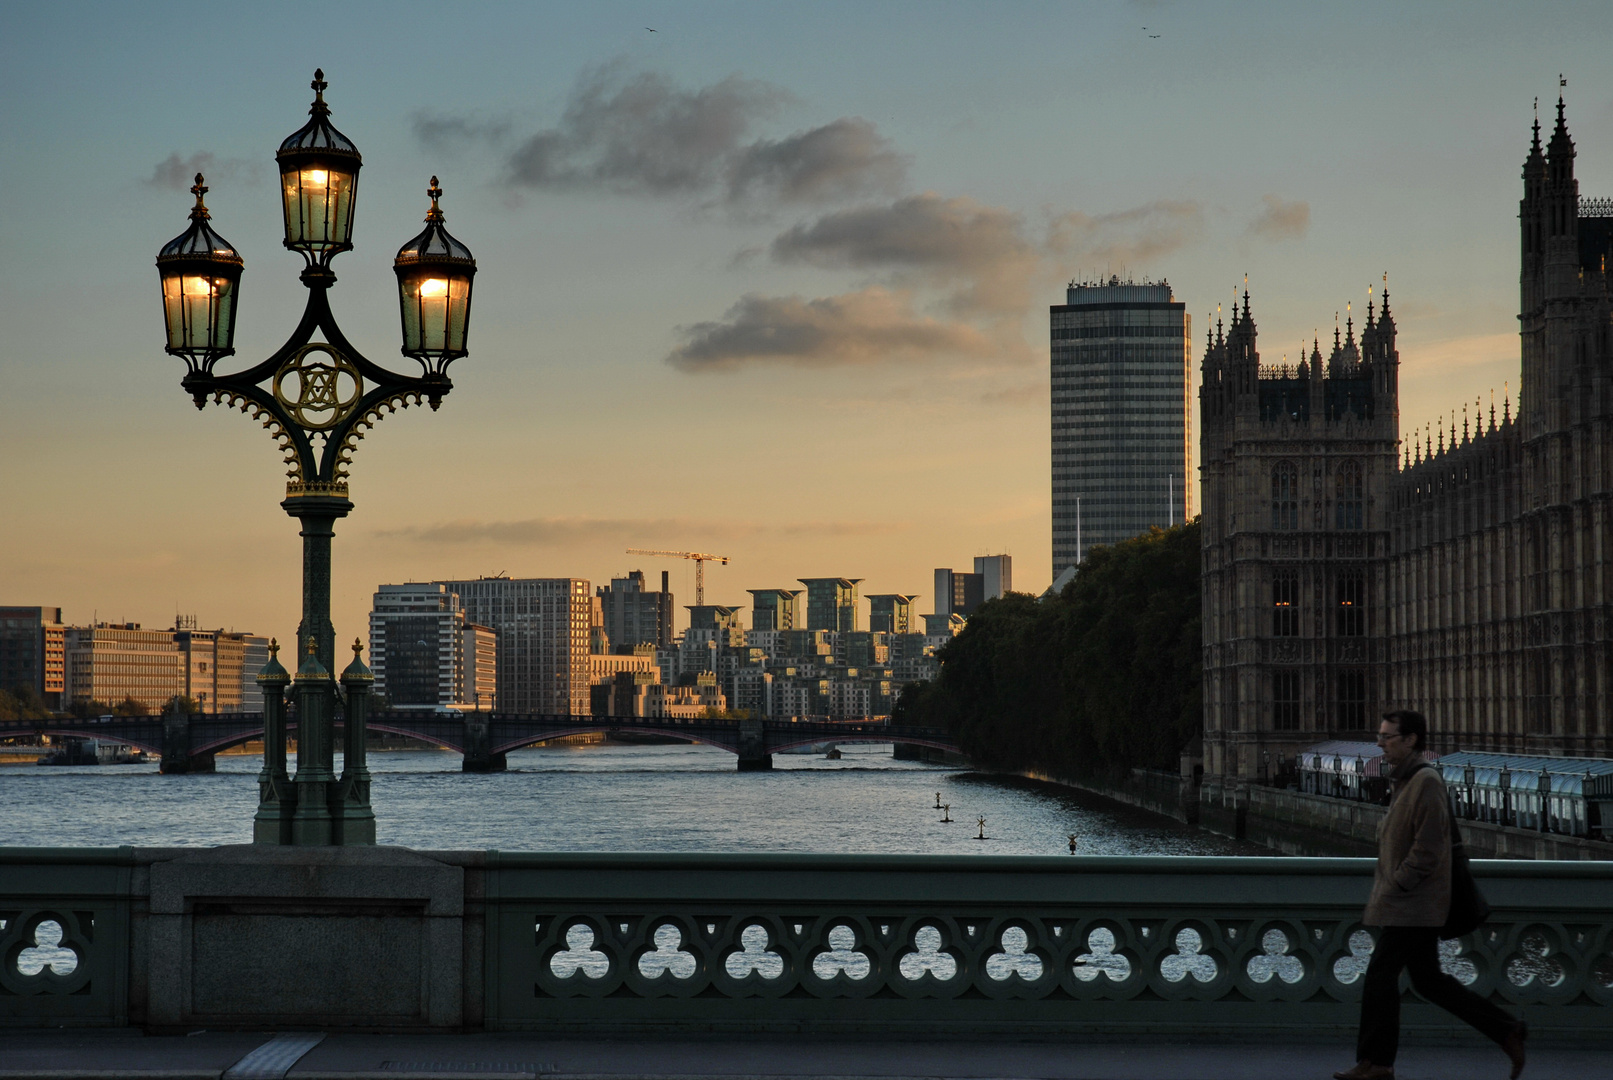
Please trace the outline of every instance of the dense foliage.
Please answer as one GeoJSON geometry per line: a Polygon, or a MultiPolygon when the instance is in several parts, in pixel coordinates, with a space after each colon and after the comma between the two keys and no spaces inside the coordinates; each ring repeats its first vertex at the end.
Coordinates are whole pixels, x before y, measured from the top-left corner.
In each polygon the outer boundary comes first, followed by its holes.
{"type": "Polygon", "coordinates": [[[943,665],[936,681],[909,686],[895,706],[893,722],[947,726],[971,759],[984,766],[1076,776],[1119,775],[1136,766],[1176,770],[1182,750],[1198,735],[1201,723],[1200,531],[1195,522],[1092,550],[1062,593],[1040,601],[1027,594],[1011,594],[984,604],[939,655],[943,665]]]}

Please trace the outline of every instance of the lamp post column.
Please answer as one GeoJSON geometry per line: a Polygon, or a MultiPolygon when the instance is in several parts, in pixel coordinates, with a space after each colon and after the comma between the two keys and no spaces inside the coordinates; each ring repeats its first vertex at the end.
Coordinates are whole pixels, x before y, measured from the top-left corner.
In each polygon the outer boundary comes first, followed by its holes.
{"type": "Polygon", "coordinates": [[[370,774],[367,768],[366,752],[368,699],[374,683],[374,675],[361,659],[362,644],[356,638],[353,645],[354,659],[341,674],[341,683],[345,693],[344,716],[344,767],[332,808],[335,817],[334,840],[340,844],[374,844],[376,837],[375,818],[370,803],[370,774]]]}

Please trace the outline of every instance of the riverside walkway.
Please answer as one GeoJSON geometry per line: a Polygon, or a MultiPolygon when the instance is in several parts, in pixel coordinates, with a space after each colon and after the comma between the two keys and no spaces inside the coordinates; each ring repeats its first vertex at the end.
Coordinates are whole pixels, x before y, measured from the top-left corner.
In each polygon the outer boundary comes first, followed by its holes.
{"type": "MultiPolygon", "coordinates": [[[[1043,1042],[982,1041],[977,1039],[872,1040],[789,1037],[700,1040],[654,1037],[585,1040],[485,1034],[436,1036],[310,1033],[301,1040],[242,1032],[149,1037],[125,1031],[59,1032],[11,1031],[0,1042],[0,1080],[123,1080],[213,1080],[268,1077],[316,1080],[636,1080],[840,1078],[1044,1078],[1054,1080],[1323,1080],[1348,1061],[1350,1045],[1342,1040],[1289,1045],[1182,1044],[1074,1039],[1043,1042]]],[[[1506,1076],[1505,1058],[1493,1047],[1473,1045],[1476,1036],[1462,1045],[1431,1044],[1403,1046],[1396,1070],[1400,1080],[1483,1080],[1506,1076]]],[[[1526,1076],[1544,1080],[1606,1080],[1607,1050],[1543,1048],[1532,1050],[1526,1076]]]]}

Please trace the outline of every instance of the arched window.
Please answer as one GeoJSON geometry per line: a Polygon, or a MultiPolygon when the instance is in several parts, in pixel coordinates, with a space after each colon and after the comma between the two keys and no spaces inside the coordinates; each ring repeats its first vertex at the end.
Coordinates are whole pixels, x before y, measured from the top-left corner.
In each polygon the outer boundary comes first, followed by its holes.
{"type": "Polygon", "coordinates": [[[1298,525],[1297,474],[1293,464],[1281,461],[1272,471],[1272,530],[1277,531],[1295,531],[1298,525]]]}
{"type": "Polygon", "coordinates": [[[1364,528],[1364,505],[1362,476],[1359,464],[1348,460],[1340,466],[1336,478],[1336,495],[1335,500],[1336,528],[1340,530],[1359,530],[1364,528]]]}

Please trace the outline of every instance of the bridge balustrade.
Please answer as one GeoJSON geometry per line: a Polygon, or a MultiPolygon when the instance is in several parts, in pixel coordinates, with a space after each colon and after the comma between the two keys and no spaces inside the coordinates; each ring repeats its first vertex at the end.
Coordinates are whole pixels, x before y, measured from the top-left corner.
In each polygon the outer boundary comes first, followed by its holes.
{"type": "MultiPolygon", "coordinates": [[[[445,940],[471,942],[453,986],[475,987],[460,1027],[532,1031],[889,1031],[1013,1035],[1078,1034],[1237,1038],[1351,1039],[1374,932],[1359,923],[1373,864],[1360,859],[553,854],[414,852],[463,873],[463,900],[442,908],[458,921],[445,940]]],[[[0,848],[0,1025],[141,1024],[142,980],[173,961],[135,915],[148,903],[141,867],[181,854],[163,850],[52,851],[0,848]]],[[[1613,864],[1477,861],[1474,868],[1497,913],[1481,931],[1443,947],[1443,968],[1480,993],[1525,1012],[1537,1039],[1613,1043],[1613,864]]],[[[1450,1017],[1408,995],[1405,1020],[1411,1037],[1469,1037],[1450,1017]]],[[[276,900],[259,897],[251,909],[273,914],[276,900]]]]}

